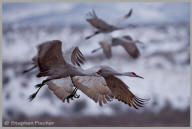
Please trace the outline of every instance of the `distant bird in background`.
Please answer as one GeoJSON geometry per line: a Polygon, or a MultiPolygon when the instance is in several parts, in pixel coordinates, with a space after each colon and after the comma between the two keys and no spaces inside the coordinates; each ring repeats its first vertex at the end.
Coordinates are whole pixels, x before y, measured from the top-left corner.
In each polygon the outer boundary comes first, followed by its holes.
{"type": "Polygon", "coordinates": [[[99,43],[101,47],[98,48],[93,50],[92,53],[94,53],[98,51],[99,50],[103,49],[103,52],[107,58],[111,58],[112,56],[112,51],[111,49],[112,47],[120,45],[121,46],[126,50],[127,54],[131,56],[131,57],[135,59],[139,57],[140,53],[140,52],[137,46],[136,47],[136,43],[139,43],[143,45],[144,44],[140,41],[138,40],[134,40],[130,37],[132,36],[127,35],[125,36],[123,36],[119,38],[107,38],[99,42],[99,43]]]}
{"type": "MultiPolygon", "coordinates": [[[[114,76],[124,76],[135,77],[144,78],[142,77],[137,75],[133,72],[131,72],[121,73],[117,72],[111,68],[106,66],[96,66],[98,67],[94,67],[87,69],[90,72],[96,72],[102,77],[88,76],[78,76],[72,77],[72,81],[71,81],[70,77],[66,78],[59,79],[62,84],[62,86],[57,83],[47,82],[49,89],[51,89],[57,97],[61,99],[61,100],[65,100],[66,96],[71,92],[72,88],[72,86],[74,86],[80,90],[90,98],[100,105],[101,106],[106,103],[112,101],[113,99],[117,99],[122,102],[129,105],[129,106],[133,106],[134,108],[139,109],[139,107],[143,107],[144,105],[149,99],[142,99],[134,95],[128,88],[129,88],[126,84],[116,77],[114,76]]],[[[69,102],[69,99],[66,101],[69,102]]]]}
{"type": "MultiPolygon", "coordinates": [[[[37,75],[37,77],[43,77],[48,76],[48,78],[41,83],[36,85],[37,88],[40,88],[28,98],[32,101],[35,97],[39,91],[42,86],[46,84],[48,81],[61,78],[79,76],[98,76],[98,74],[94,73],[89,73],[79,67],[75,66],[76,65],[80,66],[85,60],[84,56],[83,55],[78,48],[79,47],[74,47],[71,52],[66,53],[65,55],[69,55],[68,58],[65,56],[66,58],[63,57],[62,52],[61,45],[62,47],[62,42],[58,40],[52,40],[54,41],[49,41],[45,42],[38,46],[38,55],[35,57],[33,59],[36,66],[32,67],[38,67],[40,72],[37,75]]],[[[74,89],[74,91],[70,96],[69,94],[68,98],[73,97],[76,92],[77,89],[74,89]]]]}
{"type": "Polygon", "coordinates": [[[132,15],[132,8],[126,15],[120,18],[119,18],[116,20],[111,24],[108,23],[104,21],[98,17],[97,16],[94,10],[92,10],[92,14],[90,11],[87,15],[87,16],[91,17],[86,19],[91,25],[97,29],[97,31],[96,31],[91,35],[86,37],[85,39],[89,39],[94,36],[101,33],[109,33],[116,30],[125,29],[126,27],[121,28],[119,27],[113,26],[116,24],[128,18],[132,15]]]}

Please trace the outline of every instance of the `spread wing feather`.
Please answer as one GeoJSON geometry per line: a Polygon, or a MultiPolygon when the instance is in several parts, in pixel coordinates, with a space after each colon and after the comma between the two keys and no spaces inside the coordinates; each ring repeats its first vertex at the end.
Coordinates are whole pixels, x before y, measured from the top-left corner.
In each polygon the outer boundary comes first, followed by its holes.
{"type": "Polygon", "coordinates": [[[82,64],[83,64],[85,60],[84,56],[83,55],[79,49],[80,48],[76,47],[75,48],[72,53],[71,58],[71,62],[75,65],[81,66],[79,65],[82,64]]]}
{"type": "Polygon", "coordinates": [[[137,47],[134,43],[128,43],[124,42],[120,45],[122,45],[126,51],[131,57],[135,58],[139,57],[140,53],[138,48],[137,47]]]}
{"type": "Polygon", "coordinates": [[[103,78],[101,77],[86,76],[80,77],[81,76],[77,76],[72,78],[74,83],[74,87],[75,86],[79,89],[85,94],[92,99],[97,103],[98,102],[100,106],[101,106],[106,103],[108,102],[106,101],[111,101],[113,98],[114,97],[112,93],[108,87],[107,87],[105,82],[103,78]]]}
{"type": "Polygon", "coordinates": [[[112,22],[112,25],[115,25],[125,20],[131,16],[133,11],[131,8],[130,10],[127,14],[122,17],[119,18],[112,22]]]}
{"type": "Polygon", "coordinates": [[[90,12],[87,14],[91,17],[86,20],[93,26],[99,30],[105,31],[109,30],[115,26],[113,26],[111,25],[99,18],[97,16],[94,10],[93,9],[92,13],[90,12]]]}
{"type": "Polygon", "coordinates": [[[111,44],[108,44],[110,43],[103,41],[105,42],[101,42],[99,43],[103,49],[103,52],[107,58],[111,58],[112,56],[111,48],[111,44]]]}
{"type": "MultiPolygon", "coordinates": [[[[48,87],[59,99],[63,100],[63,99],[71,94],[73,90],[73,85],[70,78],[68,76],[67,78],[57,79],[56,80],[47,82],[48,87]]],[[[68,104],[70,101],[68,98],[67,100],[68,104]]],[[[77,94],[74,95],[77,96],[77,94]]]]}
{"type": "Polygon", "coordinates": [[[105,77],[105,78],[107,85],[113,94],[114,94],[115,98],[119,100],[120,101],[125,102],[123,103],[130,105],[128,106],[132,106],[137,109],[140,107],[143,107],[145,103],[145,102],[149,101],[146,99],[142,99],[136,96],[129,90],[127,85],[119,79],[114,76],[107,76],[109,77],[105,77]]]}
{"type": "Polygon", "coordinates": [[[133,39],[129,36],[124,36],[125,40],[117,38],[113,38],[112,43],[112,44],[117,45],[121,45],[132,58],[137,58],[140,54],[139,50],[136,45],[135,43],[136,42],[128,39],[133,39]]]}
{"type": "Polygon", "coordinates": [[[63,56],[67,62],[74,65],[78,65],[79,66],[85,62],[85,58],[83,54],[81,52],[78,47],[71,47],[70,49],[64,52],[63,56]]]}
{"type": "Polygon", "coordinates": [[[58,40],[54,40],[52,41],[48,41],[38,46],[38,49],[37,62],[40,73],[36,76],[39,76],[37,77],[46,76],[50,74],[54,73],[54,69],[62,66],[66,64],[66,63],[62,55],[62,49],[61,51],[62,42],[58,40]]]}

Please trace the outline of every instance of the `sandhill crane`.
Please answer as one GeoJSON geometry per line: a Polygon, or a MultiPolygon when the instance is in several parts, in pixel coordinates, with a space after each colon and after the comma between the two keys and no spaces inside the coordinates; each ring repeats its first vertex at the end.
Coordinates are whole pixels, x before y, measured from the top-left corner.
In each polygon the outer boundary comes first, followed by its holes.
{"type": "Polygon", "coordinates": [[[133,72],[120,73],[116,71],[111,68],[106,66],[102,66],[98,72],[97,73],[103,77],[104,77],[106,83],[108,87],[111,91],[117,100],[118,99],[120,101],[125,102],[123,103],[130,105],[128,106],[132,106],[137,109],[139,108],[137,107],[143,107],[143,104],[149,100],[150,99],[142,99],[136,96],[129,90],[127,85],[122,81],[118,78],[114,76],[124,76],[135,77],[144,78],[142,77],[137,75],[133,72]]]}
{"type": "MultiPolygon", "coordinates": [[[[42,83],[36,85],[35,87],[40,88],[28,98],[32,101],[35,97],[39,91],[42,86],[45,85],[48,81],[61,78],[79,76],[98,76],[98,74],[94,73],[90,73],[84,70],[79,67],[74,66],[77,65],[79,65],[83,63],[85,60],[83,55],[78,48],[79,47],[75,47],[72,52],[70,58],[71,61],[70,61],[66,58],[63,57],[62,52],[61,45],[62,47],[62,42],[58,40],[52,40],[54,41],[49,41],[45,42],[38,46],[38,54],[34,59],[35,63],[38,67],[40,72],[37,75],[37,77],[43,77],[48,76],[48,78],[47,79],[42,81],[42,83]]],[[[73,94],[67,97],[73,97],[75,92],[73,92],[73,94]]]]}
{"type": "Polygon", "coordinates": [[[111,24],[109,24],[103,20],[97,17],[97,16],[94,10],[92,10],[92,14],[90,11],[87,15],[91,18],[88,18],[86,19],[91,25],[97,29],[97,31],[96,31],[91,35],[86,37],[85,39],[89,39],[94,36],[100,33],[107,33],[117,30],[123,29],[126,27],[122,28],[119,27],[113,26],[119,22],[124,20],[128,18],[132,15],[132,8],[126,15],[118,19],[111,24]]]}
{"type": "Polygon", "coordinates": [[[99,43],[101,47],[98,48],[93,50],[92,53],[94,53],[99,50],[102,49],[103,49],[103,52],[107,58],[111,58],[112,56],[112,54],[111,47],[120,45],[121,46],[125,49],[128,54],[133,58],[138,58],[140,54],[139,50],[136,45],[136,43],[144,44],[142,42],[138,40],[133,40],[129,35],[125,35],[127,36],[124,36],[120,38],[108,38],[101,41],[99,43]]]}
{"type": "MultiPolygon", "coordinates": [[[[134,95],[128,88],[128,86],[119,79],[114,76],[124,76],[137,77],[142,78],[142,77],[137,75],[133,72],[119,73],[112,69],[112,68],[105,66],[97,66],[99,67],[94,67],[87,69],[87,70],[91,72],[96,72],[96,70],[98,74],[102,76],[103,77],[85,76],[78,76],[72,77],[72,82],[69,77],[68,79],[69,81],[68,82],[63,84],[63,87],[59,87],[55,84],[51,85],[52,87],[54,86],[54,88],[48,88],[50,89],[54,92],[56,96],[60,98],[61,100],[65,100],[66,96],[66,90],[63,90],[74,84],[74,86],[80,90],[89,97],[97,103],[98,102],[100,106],[107,103],[107,101],[111,101],[115,98],[121,101],[130,106],[132,106],[137,109],[144,106],[145,102],[146,102],[150,99],[142,99],[134,95]]],[[[50,84],[47,85],[50,87],[50,85],[50,84]]],[[[67,79],[67,78],[63,78],[66,79],[67,79]]]]}
{"type": "MultiPolygon", "coordinates": [[[[111,101],[114,97],[123,102],[138,109],[138,107],[142,107],[143,105],[147,100],[148,99],[142,99],[135,96],[121,80],[115,77],[116,76],[124,76],[137,77],[141,78],[143,77],[137,75],[133,72],[119,73],[112,69],[112,68],[104,66],[99,66],[97,69],[93,68],[85,70],[84,71],[85,74],[86,72],[86,76],[76,75],[78,76],[70,76],[70,75],[64,78],[60,77],[56,78],[51,78],[57,80],[58,78],[65,79],[70,79],[71,83],[70,85],[65,82],[61,84],[58,86],[60,84],[53,82],[56,80],[48,80],[43,82],[48,85],[49,89],[53,91],[55,95],[64,101],[65,100],[69,101],[69,98],[73,98],[73,97],[77,98],[79,97],[76,93],[77,89],[79,89],[84,93],[91,98],[96,102],[99,102],[99,105],[102,106],[102,103],[106,103],[107,101],[111,101]],[[99,74],[96,76],[89,76],[90,73],[94,73],[99,74]],[[74,91],[72,86],[76,87],[74,91]],[[64,88],[59,86],[64,85],[64,88]],[[97,76],[100,75],[100,77],[97,76]]],[[[55,63],[59,68],[58,62],[62,62],[58,60],[64,60],[58,56],[58,53],[52,53],[56,50],[55,49],[59,50],[61,52],[60,46],[59,48],[58,46],[58,42],[61,44],[62,43],[58,41],[50,41],[43,44],[43,50],[39,49],[42,53],[40,51],[34,60],[39,68],[41,74],[41,67],[44,66],[48,65],[47,61],[51,60],[54,58],[52,57],[57,58],[55,63]],[[46,64],[41,64],[41,58],[46,58],[43,60],[47,59],[46,64]],[[48,51],[50,55],[45,57],[48,51]],[[43,54],[45,55],[40,55],[43,54]]],[[[74,49],[71,55],[71,60],[75,59],[73,57],[79,58],[78,57],[76,53],[77,49],[74,49]]],[[[31,101],[34,98],[41,87],[39,87],[38,91],[30,97],[31,101]]],[[[50,61],[49,66],[47,69],[52,71],[52,61],[50,61]]],[[[51,76],[53,74],[49,71],[49,75],[51,76]]],[[[56,73],[53,75],[61,75],[57,73],[56,73]]],[[[74,60],[75,61],[74,63],[79,60],[74,60]]],[[[55,70],[55,72],[59,72],[57,71],[55,70]]]]}

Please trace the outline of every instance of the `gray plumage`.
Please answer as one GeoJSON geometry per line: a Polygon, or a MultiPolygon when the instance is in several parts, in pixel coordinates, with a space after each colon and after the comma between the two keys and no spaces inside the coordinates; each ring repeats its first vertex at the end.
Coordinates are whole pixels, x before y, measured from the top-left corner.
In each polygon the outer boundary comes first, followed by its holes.
{"type": "Polygon", "coordinates": [[[136,96],[130,91],[128,86],[118,78],[114,76],[124,76],[135,77],[144,78],[142,77],[137,75],[133,72],[130,72],[120,73],[111,68],[107,66],[97,66],[87,69],[87,71],[92,72],[97,72],[102,77],[88,76],[78,76],[72,77],[73,83],[72,83],[70,78],[66,78],[60,79],[60,80],[66,83],[62,83],[63,85],[55,83],[55,87],[57,87],[51,89],[57,97],[61,99],[62,100],[65,98],[67,93],[72,86],[76,87],[93,100],[101,106],[104,104],[106,104],[114,99],[116,99],[129,105],[129,106],[133,106],[134,108],[139,109],[139,107],[143,107],[149,99],[142,99],[136,96]],[[56,85],[60,85],[60,87],[58,86],[56,85]],[[65,80],[67,79],[68,81],[65,80]]]}
{"type": "MultiPolygon", "coordinates": [[[[80,66],[85,60],[84,56],[83,55],[77,47],[74,48],[71,55],[70,62],[64,59],[61,46],[62,46],[62,42],[58,40],[52,40],[54,41],[49,41],[45,42],[38,46],[38,52],[37,56],[33,58],[34,63],[35,63],[39,70],[39,72],[37,75],[37,77],[46,77],[48,78],[41,83],[36,85],[37,88],[39,88],[36,92],[29,97],[30,100],[33,100],[39,91],[42,86],[46,84],[46,82],[56,79],[64,78],[68,77],[81,76],[97,76],[97,74],[95,73],[89,73],[79,67],[74,66],[76,65],[80,66]]],[[[71,96],[69,97],[74,97],[72,96],[71,96]]]]}
{"type": "Polygon", "coordinates": [[[139,57],[140,56],[140,52],[137,46],[136,47],[136,43],[143,43],[138,40],[133,40],[130,36],[126,35],[128,36],[124,36],[119,38],[111,38],[106,40],[106,39],[103,40],[99,42],[99,43],[101,47],[93,50],[92,53],[94,53],[99,50],[102,49],[103,51],[103,52],[107,58],[111,58],[112,56],[112,50],[111,48],[115,46],[122,46],[126,51],[128,55],[131,55],[129,56],[135,59],[139,57]]]}
{"type": "Polygon", "coordinates": [[[86,37],[85,39],[89,39],[94,36],[100,33],[108,33],[112,32],[116,30],[124,29],[126,27],[119,28],[121,27],[117,27],[114,25],[128,18],[132,15],[132,8],[129,12],[129,13],[122,17],[116,20],[111,24],[108,23],[103,20],[97,16],[94,10],[92,10],[92,14],[90,11],[87,15],[91,18],[88,18],[86,19],[91,25],[97,29],[97,31],[96,31],[91,35],[86,37]]]}

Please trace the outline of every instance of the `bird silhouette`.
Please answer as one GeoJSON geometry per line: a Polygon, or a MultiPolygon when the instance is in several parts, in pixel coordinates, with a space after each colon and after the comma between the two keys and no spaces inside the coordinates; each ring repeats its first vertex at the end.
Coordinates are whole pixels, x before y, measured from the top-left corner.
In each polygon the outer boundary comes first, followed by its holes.
{"type": "Polygon", "coordinates": [[[125,76],[143,78],[143,77],[137,75],[133,72],[120,73],[107,66],[98,66],[87,69],[86,70],[90,72],[97,72],[102,77],[88,76],[78,76],[72,77],[73,83],[72,82],[70,78],[65,78],[59,79],[64,82],[62,88],[52,88],[52,90],[55,94],[57,96],[63,101],[63,99],[68,95],[65,95],[69,86],[70,86],[70,88],[73,86],[77,88],[97,103],[98,102],[100,106],[115,99],[116,99],[129,105],[129,106],[133,106],[134,108],[139,109],[139,107],[143,107],[149,99],[142,99],[136,96],[130,91],[128,86],[125,83],[115,76],[125,76]],[[66,84],[66,79],[68,79],[68,81],[66,84]]]}
{"type": "Polygon", "coordinates": [[[129,14],[123,15],[125,16],[119,18],[110,24],[106,22],[97,16],[94,10],[93,9],[91,13],[90,11],[87,15],[89,18],[86,19],[91,25],[97,29],[97,31],[96,31],[91,35],[86,37],[85,39],[89,39],[94,36],[101,33],[109,33],[114,31],[117,30],[125,29],[127,27],[117,27],[114,25],[128,18],[132,15],[132,9],[127,13],[129,14]]]}
{"type": "MultiPolygon", "coordinates": [[[[42,86],[46,84],[48,81],[61,78],[77,76],[99,76],[95,73],[89,73],[81,68],[76,66],[76,65],[80,66],[85,60],[84,56],[83,55],[80,51],[78,47],[75,47],[73,48],[71,53],[66,53],[72,56],[69,57],[71,58],[66,58],[66,61],[64,58],[62,54],[62,48],[61,50],[62,42],[58,40],[52,40],[54,41],[49,41],[45,42],[38,46],[38,55],[33,58],[34,62],[38,68],[39,70],[39,74],[38,72],[37,77],[46,77],[47,75],[47,79],[43,80],[42,83],[36,85],[36,86],[34,87],[39,88],[36,92],[29,97],[30,101],[32,101],[35,97],[39,91],[42,86]]],[[[68,96],[69,98],[74,96],[75,91],[72,95],[73,96],[68,96]]]]}
{"type": "Polygon", "coordinates": [[[135,59],[139,57],[140,56],[140,52],[137,46],[135,45],[138,43],[143,44],[142,42],[138,40],[134,40],[128,35],[124,36],[123,36],[119,38],[118,37],[116,38],[106,38],[103,40],[99,42],[99,43],[101,47],[100,47],[96,49],[92,50],[92,53],[94,53],[98,51],[99,50],[103,49],[103,52],[107,58],[111,58],[112,56],[112,52],[111,48],[117,46],[122,46],[126,51],[129,56],[135,59]]]}

